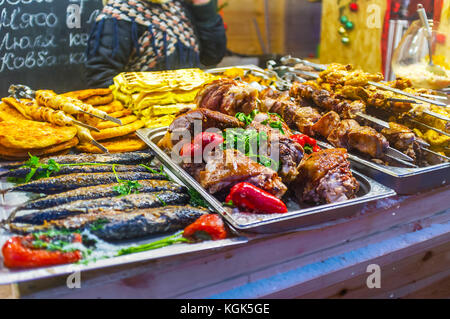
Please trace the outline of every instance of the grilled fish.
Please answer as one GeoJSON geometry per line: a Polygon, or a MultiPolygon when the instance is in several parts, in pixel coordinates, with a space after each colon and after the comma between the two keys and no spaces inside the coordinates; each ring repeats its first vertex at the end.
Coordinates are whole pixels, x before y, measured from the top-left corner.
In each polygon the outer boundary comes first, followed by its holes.
{"type": "Polygon", "coordinates": [[[118,210],[123,211],[133,209],[137,209],[157,207],[162,207],[168,205],[182,205],[187,203],[190,198],[188,194],[184,194],[167,191],[166,192],[142,194],[135,194],[119,197],[109,197],[90,200],[81,200],[66,204],[42,210],[38,212],[16,217],[13,222],[33,224],[42,224],[54,220],[63,219],[69,216],[93,213],[99,213],[110,210],[118,210]]]}
{"type": "Polygon", "coordinates": [[[53,194],[60,193],[66,191],[83,187],[99,185],[113,183],[117,182],[117,178],[121,180],[128,180],[132,181],[143,180],[164,180],[168,178],[162,174],[154,173],[133,172],[129,173],[122,172],[117,174],[111,173],[83,173],[63,175],[54,177],[45,178],[27,183],[11,187],[6,191],[30,192],[34,193],[53,194]]]}
{"type": "MultiPolygon", "coordinates": [[[[57,176],[78,173],[92,173],[113,172],[112,168],[114,164],[106,164],[104,165],[85,165],[65,166],[61,167],[59,171],[52,173],[51,177],[57,176]]],[[[139,165],[115,165],[114,168],[116,172],[151,172],[146,168],[139,165]]],[[[25,167],[12,170],[2,176],[8,177],[21,178],[25,178],[31,169],[28,167],[25,167]]],[[[40,171],[44,170],[40,168],[36,172],[38,175],[40,171]]],[[[157,168],[153,168],[151,169],[157,170],[157,168]]]]}
{"type": "MultiPolygon", "coordinates": [[[[54,159],[57,163],[62,164],[90,163],[118,164],[126,164],[130,165],[135,164],[144,164],[150,162],[154,157],[153,153],[145,152],[131,152],[129,153],[101,154],[89,154],[85,153],[81,154],[77,154],[63,155],[45,158],[42,158],[40,161],[45,163],[50,159],[54,159]]],[[[0,168],[5,169],[12,169],[20,167],[25,164],[24,160],[19,162],[6,162],[0,164],[0,168]]]]}
{"type": "Polygon", "coordinates": [[[35,226],[15,224],[14,223],[9,225],[12,232],[24,234],[37,231],[44,231],[52,228],[74,230],[89,229],[92,233],[105,240],[110,241],[114,241],[137,238],[170,231],[174,231],[182,229],[193,222],[201,216],[209,213],[207,209],[197,208],[188,205],[186,206],[168,206],[160,208],[138,209],[127,212],[115,211],[108,211],[101,213],[92,213],[79,216],[74,216],[59,220],[40,226],[35,226]]]}
{"type": "MultiPolygon", "coordinates": [[[[62,193],[51,195],[28,202],[19,208],[22,210],[33,209],[43,209],[56,206],[61,205],[79,200],[85,200],[109,197],[120,195],[114,190],[114,186],[119,186],[119,183],[112,183],[112,184],[84,187],[62,193]]],[[[161,180],[140,180],[138,181],[141,186],[139,189],[139,193],[148,193],[166,191],[170,191],[178,193],[186,193],[187,191],[186,187],[177,184],[169,181],[161,180]]]]}

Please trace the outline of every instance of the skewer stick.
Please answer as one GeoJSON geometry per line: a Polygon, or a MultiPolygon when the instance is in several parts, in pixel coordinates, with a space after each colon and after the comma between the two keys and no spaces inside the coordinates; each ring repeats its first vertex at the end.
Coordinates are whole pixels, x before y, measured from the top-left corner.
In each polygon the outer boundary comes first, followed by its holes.
{"type": "Polygon", "coordinates": [[[436,113],[432,111],[426,110],[422,110],[422,112],[426,114],[437,118],[445,121],[450,122],[450,118],[447,117],[438,113],[436,113]]]}
{"type": "Polygon", "coordinates": [[[94,131],[99,132],[101,131],[99,129],[95,127],[82,122],[78,121],[74,119],[72,119],[72,122],[77,125],[79,125],[94,131]]]}
{"type": "Polygon", "coordinates": [[[434,99],[438,99],[447,100],[447,97],[438,95],[422,94],[420,94],[420,96],[434,99]]]}
{"type": "Polygon", "coordinates": [[[448,133],[433,127],[426,124],[412,119],[407,119],[410,121],[414,123],[418,124],[435,131],[446,136],[450,137],[450,134],[448,133]]]}
{"type": "Polygon", "coordinates": [[[434,154],[434,155],[442,158],[448,161],[450,161],[450,158],[444,155],[438,153],[427,148],[425,148],[421,147],[422,150],[429,153],[434,154]]]}
{"type": "Polygon", "coordinates": [[[394,156],[391,156],[387,154],[385,154],[385,156],[397,162],[409,167],[414,168],[418,168],[418,166],[409,162],[405,161],[402,160],[394,156]]]}
{"type": "Polygon", "coordinates": [[[102,145],[95,140],[93,139],[89,142],[92,144],[97,147],[105,153],[109,153],[108,149],[107,149],[102,145]]]}

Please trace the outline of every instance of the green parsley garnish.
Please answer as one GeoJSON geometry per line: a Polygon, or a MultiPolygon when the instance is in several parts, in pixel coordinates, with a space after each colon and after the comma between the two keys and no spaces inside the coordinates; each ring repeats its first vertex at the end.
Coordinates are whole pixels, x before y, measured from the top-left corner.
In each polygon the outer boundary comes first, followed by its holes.
{"type": "Polygon", "coordinates": [[[115,164],[113,164],[112,169],[115,175],[116,179],[119,184],[118,186],[113,186],[113,190],[120,194],[118,195],[120,196],[124,196],[132,194],[138,194],[139,192],[139,188],[143,187],[142,186],[138,181],[122,180],[119,178],[115,169],[115,164]]]}

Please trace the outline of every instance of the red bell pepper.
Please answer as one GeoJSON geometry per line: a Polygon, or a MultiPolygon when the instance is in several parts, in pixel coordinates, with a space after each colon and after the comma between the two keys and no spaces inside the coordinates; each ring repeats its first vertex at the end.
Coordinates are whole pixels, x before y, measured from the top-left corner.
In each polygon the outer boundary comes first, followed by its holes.
{"type": "Polygon", "coordinates": [[[302,146],[307,154],[309,154],[313,152],[317,152],[321,150],[321,148],[317,145],[317,141],[314,139],[304,134],[294,134],[296,135],[291,135],[290,138],[302,146]]]}
{"type": "Polygon", "coordinates": [[[202,148],[202,150],[208,145],[212,143],[214,147],[218,146],[224,142],[224,138],[219,134],[211,132],[203,132],[195,136],[194,140],[194,144],[199,144],[202,148]]]}
{"type": "Polygon", "coordinates": [[[244,182],[234,185],[231,189],[230,194],[227,196],[226,201],[228,204],[231,201],[233,205],[240,208],[262,213],[286,213],[288,210],[284,202],[279,199],[273,195],[249,183],[244,182]]]}
{"type": "MultiPolygon", "coordinates": [[[[72,263],[79,261],[82,257],[82,253],[79,251],[68,252],[52,251],[40,248],[33,248],[33,242],[34,238],[32,234],[27,236],[16,236],[9,239],[4,245],[2,250],[4,261],[4,265],[9,268],[33,268],[46,266],[57,265],[72,263]]],[[[81,234],[73,234],[73,242],[81,243],[81,234]]],[[[39,238],[44,241],[48,238],[39,238]]]]}
{"type": "Polygon", "coordinates": [[[214,240],[218,240],[227,238],[227,231],[224,224],[222,219],[219,215],[215,214],[206,214],[208,215],[203,215],[199,218],[193,223],[188,226],[184,229],[183,236],[187,238],[192,238],[203,239],[204,235],[207,235],[210,239],[214,240]]]}

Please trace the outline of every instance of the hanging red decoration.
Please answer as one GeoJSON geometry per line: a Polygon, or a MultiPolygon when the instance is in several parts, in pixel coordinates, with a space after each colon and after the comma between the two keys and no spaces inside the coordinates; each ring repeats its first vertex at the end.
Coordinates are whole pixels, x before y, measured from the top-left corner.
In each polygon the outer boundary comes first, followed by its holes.
{"type": "Polygon", "coordinates": [[[349,5],[350,10],[354,12],[358,11],[359,7],[357,3],[353,2],[352,1],[349,5]]]}

